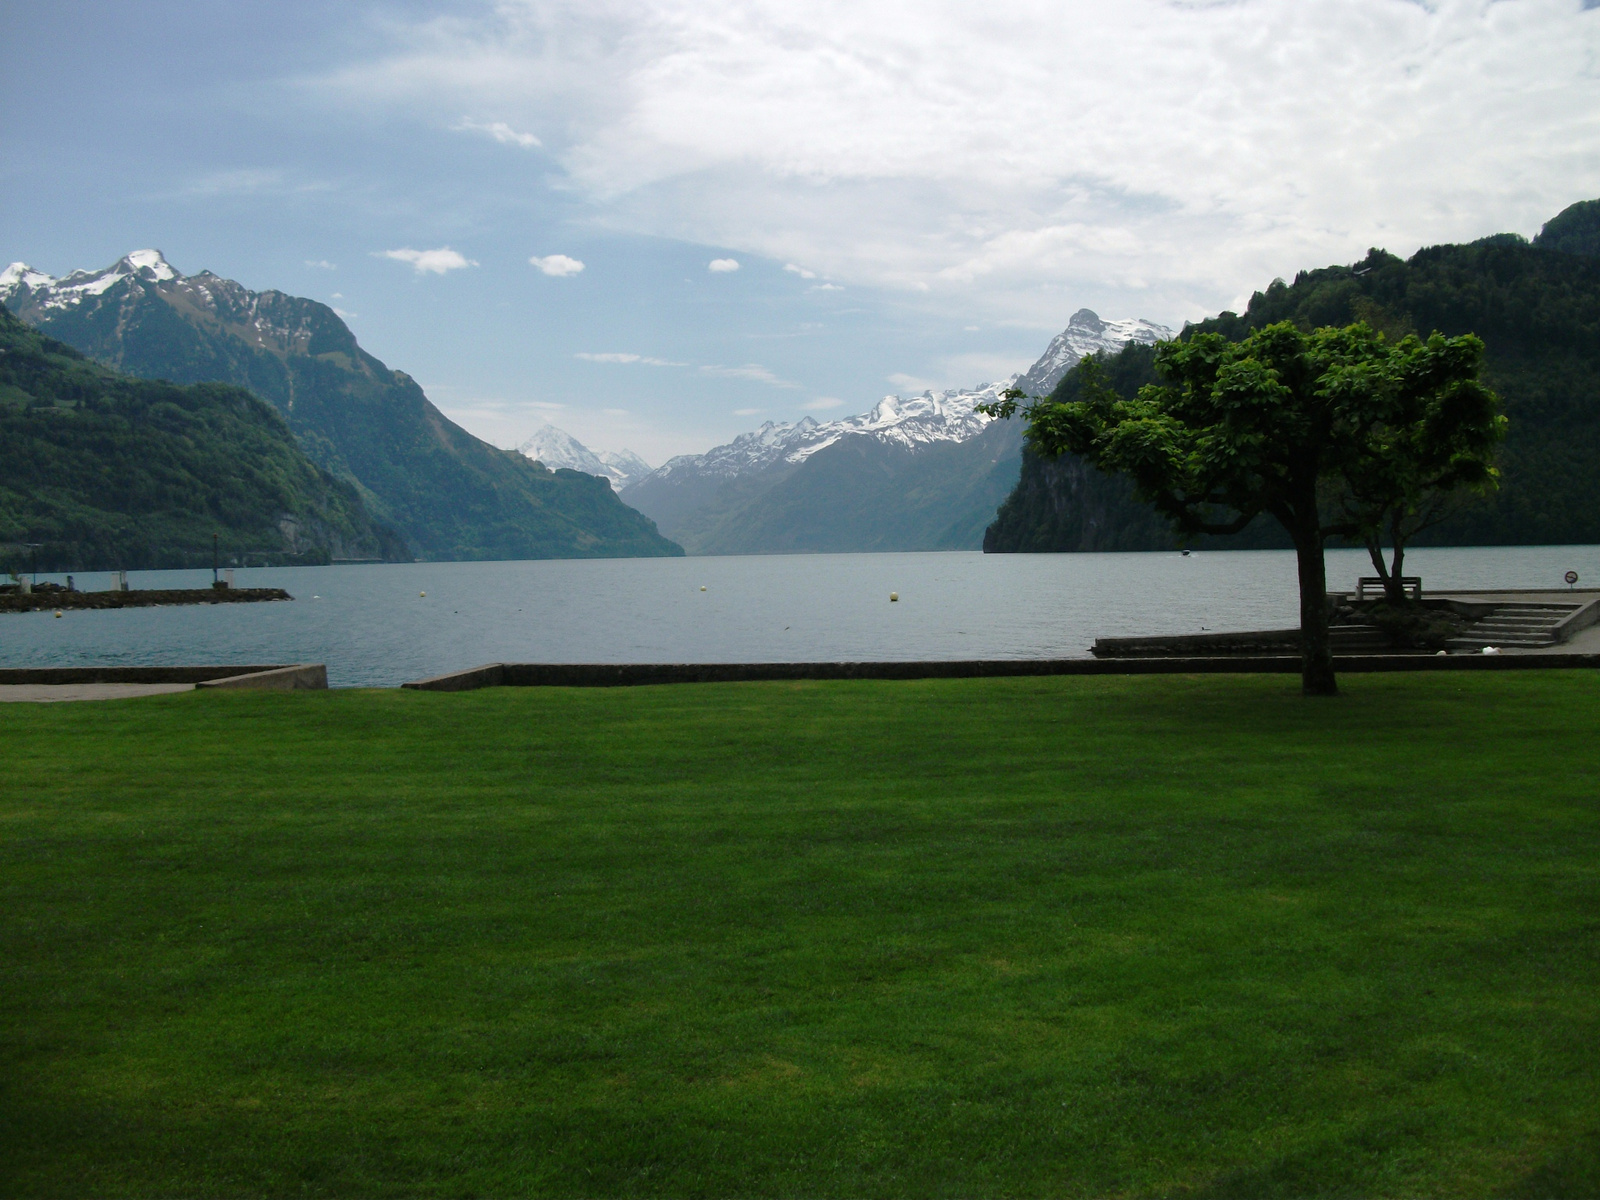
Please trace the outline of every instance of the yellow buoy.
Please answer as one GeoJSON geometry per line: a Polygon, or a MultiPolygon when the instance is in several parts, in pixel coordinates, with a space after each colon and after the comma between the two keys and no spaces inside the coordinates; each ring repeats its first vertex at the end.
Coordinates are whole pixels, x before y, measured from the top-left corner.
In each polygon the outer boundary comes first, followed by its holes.
{"type": "Polygon", "coordinates": [[[61,610],[56,610],[54,614],[55,618],[61,618],[63,614],[61,610]]]}
{"type": "Polygon", "coordinates": [[[899,598],[897,592],[891,592],[889,598],[891,602],[897,602],[899,598]]]}
{"type": "Polygon", "coordinates": [[[419,591],[419,597],[426,598],[426,592],[424,591],[419,591]]]}
{"type": "Polygon", "coordinates": [[[706,586],[702,585],[699,590],[702,592],[706,592],[707,590],[706,586]]]}

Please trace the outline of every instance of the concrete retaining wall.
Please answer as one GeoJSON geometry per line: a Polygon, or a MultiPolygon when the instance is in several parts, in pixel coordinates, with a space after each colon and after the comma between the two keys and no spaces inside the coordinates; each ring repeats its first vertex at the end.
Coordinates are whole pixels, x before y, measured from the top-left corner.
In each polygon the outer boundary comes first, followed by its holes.
{"type": "Polygon", "coordinates": [[[150,684],[187,683],[202,687],[230,686],[298,689],[327,687],[326,669],[324,664],[256,664],[248,665],[109,666],[37,668],[0,668],[0,685],[66,685],[108,683],[150,684]]]}
{"type": "Polygon", "coordinates": [[[1584,605],[1554,627],[1552,635],[1558,644],[1567,642],[1575,634],[1600,622],[1600,600],[1595,600],[1584,605]]]}
{"type": "MultiPolygon", "coordinates": [[[[463,691],[496,686],[541,686],[592,687],[759,681],[872,679],[878,680],[1085,675],[1236,673],[1300,673],[1302,661],[1298,655],[1170,658],[928,661],[813,663],[643,664],[490,664],[401,685],[408,690],[463,691]]],[[[1387,654],[1335,656],[1337,672],[1502,670],[1600,667],[1600,654],[1452,655],[1387,654]]]]}

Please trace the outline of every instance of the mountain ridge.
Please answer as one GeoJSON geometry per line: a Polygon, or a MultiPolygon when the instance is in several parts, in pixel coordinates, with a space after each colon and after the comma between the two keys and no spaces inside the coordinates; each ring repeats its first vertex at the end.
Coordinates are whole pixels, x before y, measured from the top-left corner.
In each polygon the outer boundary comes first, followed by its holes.
{"type": "Polygon", "coordinates": [[[186,383],[217,381],[244,387],[279,409],[310,459],[355,487],[371,511],[403,533],[417,557],[438,559],[652,556],[682,553],[648,519],[620,502],[608,482],[571,470],[550,471],[516,452],[493,448],[444,417],[407,373],[392,369],[362,349],[346,324],[330,306],[273,289],[257,292],[207,271],[186,277],[157,250],[128,254],[106,269],[74,272],[58,280],[18,262],[0,272],[0,301],[16,305],[17,316],[103,363],[137,376],[186,383]]]}

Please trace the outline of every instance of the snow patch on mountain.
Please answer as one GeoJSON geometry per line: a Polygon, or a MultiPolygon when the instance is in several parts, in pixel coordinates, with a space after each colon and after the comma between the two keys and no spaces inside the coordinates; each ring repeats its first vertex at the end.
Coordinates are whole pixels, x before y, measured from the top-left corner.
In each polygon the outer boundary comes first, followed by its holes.
{"type": "Polygon", "coordinates": [[[594,452],[567,432],[546,423],[518,448],[519,452],[553,470],[563,468],[575,470],[608,479],[614,490],[619,491],[652,472],[650,466],[631,450],[594,452]]]}
{"type": "Polygon", "coordinates": [[[1017,376],[976,389],[929,391],[910,397],[889,394],[867,413],[825,423],[806,417],[795,423],[766,422],[762,426],[704,454],[674,457],[651,475],[661,481],[681,472],[729,478],[784,462],[798,464],[844,437],[860,435],[910,448],[937,442],[960,442],[977,435],[991,419],[974,411],[976,404],[995,401],[1017,376]]]}
{"type": "Polygon", "coordinates": [[[94,271],[77,270],[60,279],[38,271],[21,262],[13,262],[0,275],[0,300],[13,309],[21,303],[40,311],[58,310],[73,307],[92,296],[98,296],[126,278],[134,277],[155,282],[166,282],[184,278],[165,259],[160,250],[147,249],[131,252],[109,267],[94,271]]]}
{"type": "Polygon", "coordinates": [[[1114,353],[1130,342],[1152,344],[1174,338],[1174,331],[1168,327],[1142,319],[1106,321],[1085,307],[1074,314],[1065,330],[1054,338],[1043,355],[1018,381],[1017,387],[1029,396],[1048,396],[1066,373],[1084,357],[1100,352],[1114,353]]]}
{"type": "Polygon", "coordinates": [[[1105,321],[1086,308],[1073,315],[1067,328],[1051,342],[1044,355],[1025,373],[973,389],[930,390],[914,396],[887,395],[870,412],[825,423],[807,417],[793,423],[769,422],[703,454],[677,456],[647,476],[653,483],[691,476],[730,478],[784,463],[798,464],[844,437],[865,436],[911,448],[938,442],[964,442],[980,434],[992,419],[975,411],[976,405],[997,401],[1006,389],[1015,386],[1032,395],[1047,394],[1081,357],[1101,351],[1115,352],[1130,341],[1152,344],[1173,337],[1172,329],[1144,320],[1105,321]]]}

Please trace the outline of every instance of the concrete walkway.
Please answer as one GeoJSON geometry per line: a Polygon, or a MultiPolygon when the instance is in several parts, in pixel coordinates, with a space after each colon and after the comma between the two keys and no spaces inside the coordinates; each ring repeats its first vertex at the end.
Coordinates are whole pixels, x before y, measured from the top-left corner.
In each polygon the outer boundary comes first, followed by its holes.
{"type": "Polygon", "coordinates": [[[123,699],[190,691],[195,690],[193,683],[164,683],[142,684],[110,683],[85,683],[81,684],[30,684],[0,685],[0,702],[50,702],[123,699]]]}
{"type": "Polygon", "coordinates": [[[1551,646],[1531,648],[1507,648],[1502,652],[1519,654],[1588,653],[1600,653],[1600,623],[1574,633],[1566,642],[1551,646]]]}

